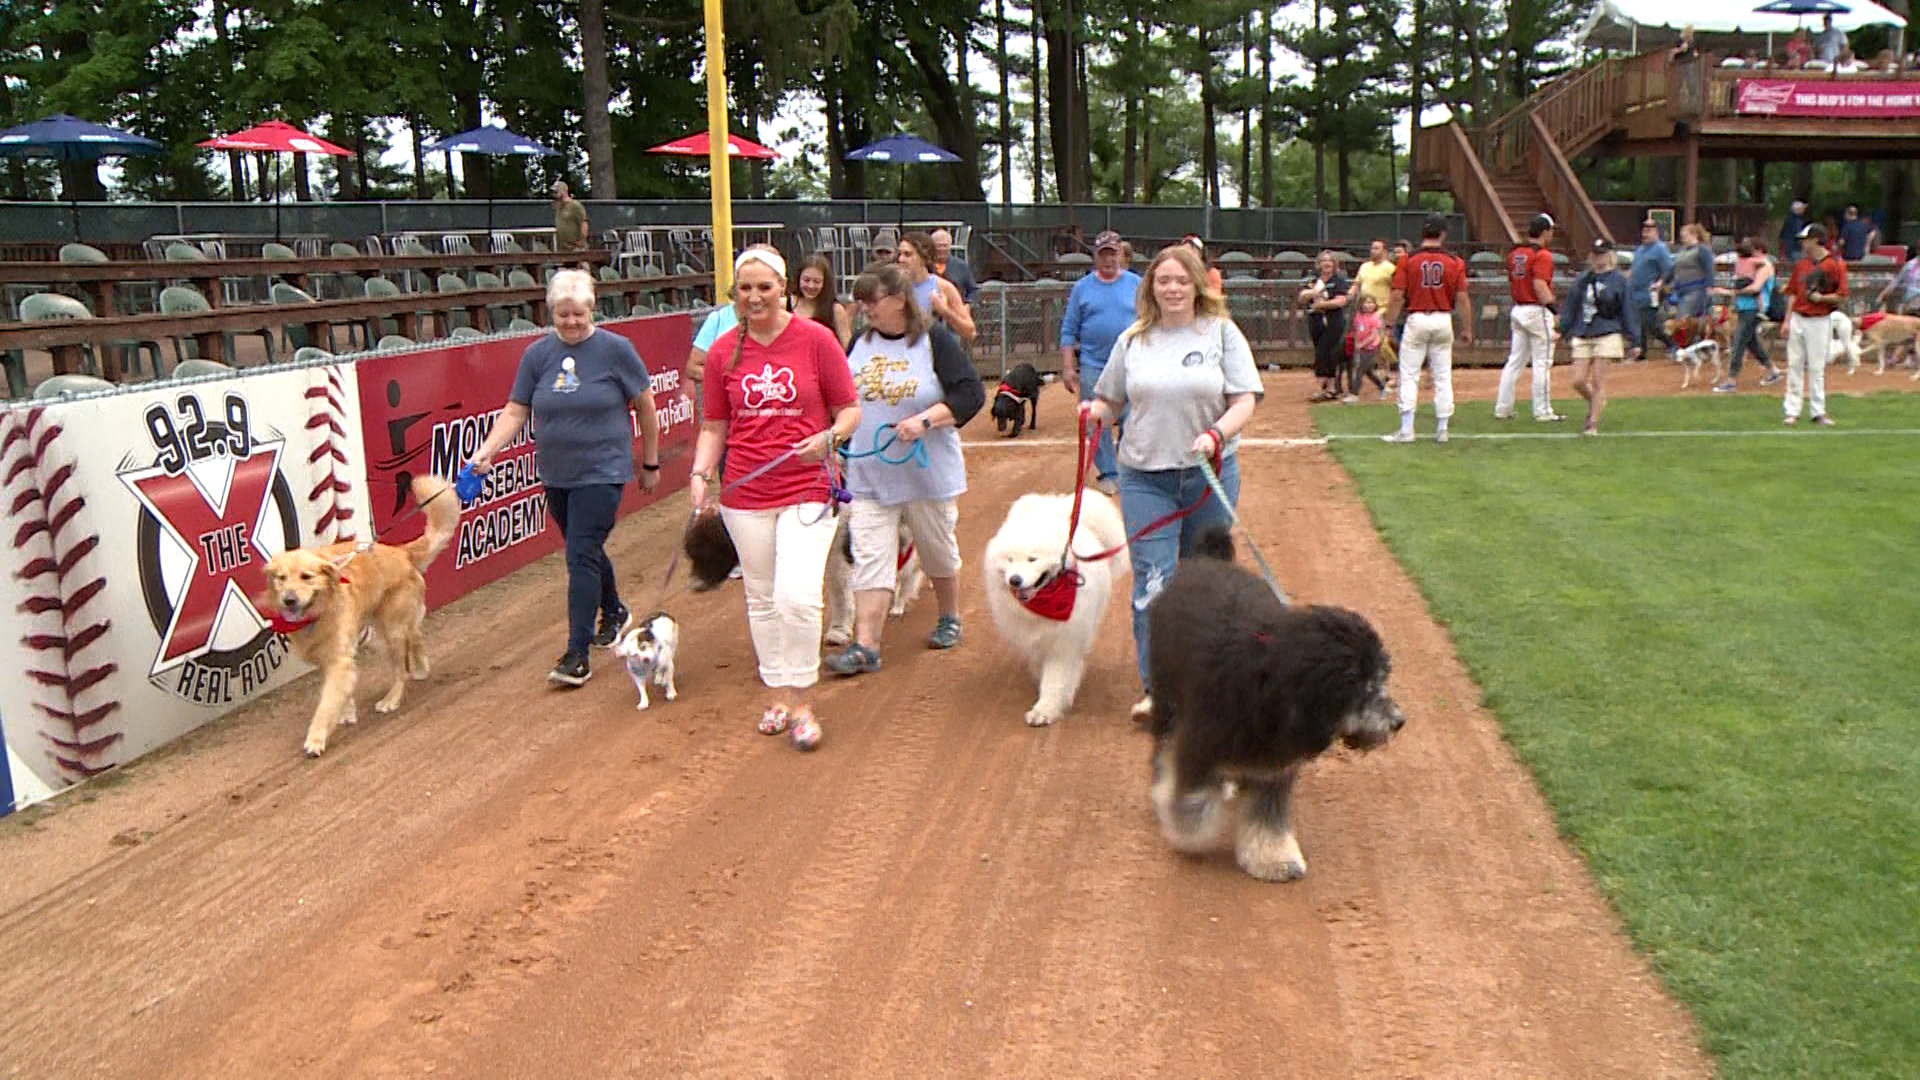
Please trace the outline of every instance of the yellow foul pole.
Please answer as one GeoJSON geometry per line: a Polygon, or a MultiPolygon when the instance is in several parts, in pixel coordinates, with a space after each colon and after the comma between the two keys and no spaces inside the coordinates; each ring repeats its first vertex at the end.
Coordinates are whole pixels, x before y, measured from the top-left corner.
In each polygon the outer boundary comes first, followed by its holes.
{"type": "Polygon", "coordinates": [[[711,219],[714,257],[715,303],[724,303],[731,286],[733,253],[728,143],[727,94],[722,0],[704,0],[710,156],[711,219]]]}

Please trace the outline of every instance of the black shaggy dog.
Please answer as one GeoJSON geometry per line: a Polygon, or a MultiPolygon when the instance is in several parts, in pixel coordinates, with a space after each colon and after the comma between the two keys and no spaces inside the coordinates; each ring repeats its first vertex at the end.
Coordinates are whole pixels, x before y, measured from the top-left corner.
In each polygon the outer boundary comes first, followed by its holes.
{"type": "Polygon", "coordinates": [[[995,394],[992,411],[997,430],[1003,435],[1017,438],[1021,433],[1023,424],[1037,431],[1037,403],[1041,385],[1040,375],[1031,363],[1021,363],[1012,368],[1001,382],[995,394]]]}
{"type": "Polygon", "coordinates": [[[733,569],[739,564],[737,551],[718,511],[696,514],[687,527],[683,540],[683,552],[688,561],[690,587],[693,592],[709,591],[725,583],[733,569]]]}
{"type": "Polygon", "coordinates": [[[1166,841],[1176,849],[1197,855],[1232,845],[1240,868],[1264,881],[1293,881],[1307,872],[1290,820],[1291,790],[1301,765],[1328,749],[1336,738],[1361,751],[1384,745],[1404,724],[1403,714],[1385,691],[1391,664],[1379,636],[1362,616],[1338,607],[1285,605],[1259,577],[1232,563],[1235,547],[1229,532],[1217,529],[1201,539],[1150,608],[1151,731],[1154,737],[1151,799],[1166,841]]]}

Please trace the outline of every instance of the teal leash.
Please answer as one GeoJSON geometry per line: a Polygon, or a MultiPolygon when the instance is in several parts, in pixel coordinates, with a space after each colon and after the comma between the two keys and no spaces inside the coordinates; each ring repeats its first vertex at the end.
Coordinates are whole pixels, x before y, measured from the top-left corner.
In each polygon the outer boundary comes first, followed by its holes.
{"type": "Polygon", "coordinates": [[[1255,559],[1266,582],[1283,604],[1291,603],[1259,548],[1242,522],[1221,483],[1210,461],[1203,455],[1197,455],[1202,472],[1213,493],[1225,509],[1232,526],[1240,531],[1255,559]]]}

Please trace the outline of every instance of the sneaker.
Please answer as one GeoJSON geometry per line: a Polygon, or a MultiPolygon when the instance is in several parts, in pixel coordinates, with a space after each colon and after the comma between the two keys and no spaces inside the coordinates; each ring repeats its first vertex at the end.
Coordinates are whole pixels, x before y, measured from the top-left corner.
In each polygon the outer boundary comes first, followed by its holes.
{"type": "Polygon", "coordinates": [[[1502,412],[1496,410],[1493,415],[1494,419],[1501,421],[1510,420],[1513,414],[1510,412],[1502,412]]]}
{"type": "Polygon", "coordinates": [[[840,652],[824,658],[823,664],[832,673],[843,676],[849,676],[880,671],[881,661],[878,652],[855,642],[840,652]]]}
{"type": "Polygon", "coordinates": [[[954,615],[941,615],[928,639],[928,647],[936,649],[951,649],[960,643],[962,635],[961,619],[954,615]]]}
{"type": "Polygon", "coordinates": [[[737,565],[731,569],[728,575],[728,580],[741,580],[743,576],[743,571],[741,567],[737,565]]]}
{"type": "Polygon", "coordinates": [[[1409,431],[1401,431],[1388,435],[1382,436],[1382,441],[1387,443],[1396,444],[1409,444],[1415,442],[1415,437],[1413,433],[1409,431]]]}
{"type": "Polygon", "coordinates": [[[586,652],[582,650],[569,650],[558,662],[548,675],[549,681],[558,684],[571,687],[582,686],[590,677],[590,668],[586,652]]]}
{"type": "Polygon", "coordinates": [[[1137,724],[1145,724],[1151,721],[1153,706],[1151,694],[1147,693],[1130,708],[1130,719],[1137,724]]]}
{"type": "Polygon", "coordinates": [[[601,613],[596,631],[591,640],[593,646],[599,648],[609,648],[624,634],[630,629],[633,621],[633,615],[626,605],[622,604],[613,611],[601,613]]]}
{"type": "Polygon", "coordinates": [[[1117,483],[1113,477],[1102,476],[1095,479],[1090,486],[1100,493],[1111,497],[1117,495],[1117,483]]]}
{"type": "Polygon", "coordinates": [[[1834,422],[1829,416],[1822,414],[1811,417],[1811,423],[1822,426],[1833,426],[1834,422]]]}
{"type": "Polygon", "coordinates": [[[1443,428],[1436,431],[1434,441],[1438,444],[1446,444],[1449,440],[1449,431],[1443,428]]]}
{"type": "Polygon", "coordinates": [[[1345,404],[1351,404],[1356,403],[1360,400],[1357,394],[1349,393],[1341,397],[1341,402],[1345,404]]]}
{"type": "Polygon", "coordinates": [[[1784,416],[1784,424],[1788,426],[1793,426],[1797,424],[1799,417],[1792,415],[1784,416]]]}
{"type": "Polygon", "coordinates": [[[1722,394],[1736,392],[1737,387],[1733,381],[1729,380],[1718,385],[1713,388],[1712,392],[1722,394]]]}
{"type": "Polygon", "coordinates": [[[1760,386],[1770,386],[1780,381],[1783,377],[1782,373],[1776,371],[1772,371],[1760,381],[1760,386]]]}
{"type": "Polygon", "coordinates": [[[1542,415],[1536,415],[1533,420],[1538,423],[1557,423],[1562,422],[1566,419],[1563,415],[1552,412],[1542,415]]]}

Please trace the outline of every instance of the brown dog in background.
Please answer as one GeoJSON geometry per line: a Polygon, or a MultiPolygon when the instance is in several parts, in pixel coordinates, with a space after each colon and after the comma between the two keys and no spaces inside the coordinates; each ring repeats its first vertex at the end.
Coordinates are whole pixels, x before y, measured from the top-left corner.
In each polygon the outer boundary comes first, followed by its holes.
{"type": "MultiPolygon", "coordinates": [[[[1885,314],[1876,319],[1862,319],[1856,325],[1854,340],[1856,357],[1862,361],[1869,352],[1877,353],[1876,375],[1885,373],[1891,351],[1896,365],[1920,344],[1920,316],[1893,314],[1885,314]]],[[[1920,371],[1916,371],[1914,378],[1920,379],[1920,371]]]]}
{"type": "Polygon", "coordinates": [[[272,614],[272,628],[287,635],[296,653],[321,672],[320,695],[303,748],[308,758],[321,756],[336,725],[355,723],[356,650],[366,628],[377,632],[394,667],[393,684],[375,706],[376,713],[392,713],[401,702],[407,677],[424,680],[430,672],[422,626],[426,612],[423,570],[449,544],[458,527],[460,505],[446,481],[431,476],[414,478],[410,489],[428,524],[422,536],[404,545],[340,543],[313,549],[293,548],[276,555],[264,568],[267,590],[258,607],[272,614]]]}
{"type": "Polygon", "coordinates": [[[1679,346],[1673,352],[1674,361],[1683,365],[1683,390],[1689,387],[1704,361],[1712,364],[1712,377],[1706,384],[1711,387],[1719,384],[1724,376],[1727,343],[1721,336],[1726,324],[1706,316],[1678,316],[1665,320],[1664,327],[1667,337],[1679,346]]]}

